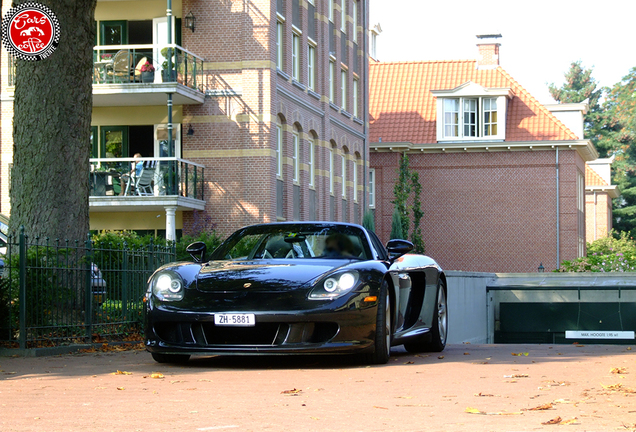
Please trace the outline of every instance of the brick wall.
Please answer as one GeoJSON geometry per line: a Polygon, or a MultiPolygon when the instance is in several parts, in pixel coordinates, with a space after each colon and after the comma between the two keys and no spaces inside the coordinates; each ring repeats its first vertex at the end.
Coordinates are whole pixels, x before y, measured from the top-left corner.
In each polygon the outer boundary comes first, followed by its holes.
{"type": "Polygon", "coordinates": [[[612,227],[611,213],[612,209],[612,201],[610,196],[605,192],[594,192],[586,191],[585,195],[586,215],[586,241],[590,242],[607,236],[612,227]]]}
{"type": "MultiPolygon", "coordinates": [[[[555,151],[519,151],[515,152],[428,154],[409,154],[410,168],[420,174],[424,215],[422,227],[426,253],[436,259],[445,270],[497,272],[534,272],[542,262],[548,272],[556,267],[556,184],[555,151]]],[[[579,234],[576,201],[576,174],[584,168],[582,158],[573,150],[560,150],[560,261],[577,258],[579,234]]],[[[371,153],[371,167],[376,169],[376,230],[382,241],[387,242],[390,231],[394,197],[393,189],[397,176],[399,153],[375,153],[371,153]]]]}

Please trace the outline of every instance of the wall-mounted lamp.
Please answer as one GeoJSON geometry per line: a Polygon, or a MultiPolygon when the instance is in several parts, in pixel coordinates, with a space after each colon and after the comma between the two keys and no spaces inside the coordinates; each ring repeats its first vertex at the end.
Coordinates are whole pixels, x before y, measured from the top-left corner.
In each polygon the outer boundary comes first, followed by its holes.
{"type": "Polygon", "coordinates": [[[545,268],[542,263],[543,262],[541,262],[538,268],[538,272],[541,273],[545,272],[545,268]]]}
{"type": "Polygon", "coordinates": [[[190,124],[188,128],[187,135],[189,136],[193,136],[195,131],[194,130],[191,124],[190,124]]]}
{"type": "Polygon", "coordinates": [[[186,15],[185,20],[185,28],[186,28],[190,29],[193,33],[195,30],[196,22],[196,18],[192,13],[191,11],[186,15]]]}

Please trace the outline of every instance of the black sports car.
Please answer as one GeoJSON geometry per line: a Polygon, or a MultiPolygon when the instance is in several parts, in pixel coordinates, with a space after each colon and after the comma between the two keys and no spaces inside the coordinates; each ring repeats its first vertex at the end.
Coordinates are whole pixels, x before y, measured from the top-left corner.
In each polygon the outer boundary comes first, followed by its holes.
{"type": "Polygon", "coordinates": [[[366,362],[379,364],[388,362],[391,346],[404,345],[410,352],[441,351],[445,348],[448,326],[446,280],[441,268],[428,256],[407,254],[414,246],[406,240],[390,240],[385,249],[375,234],[358,225],[326,222],[296,222],[253,225],[236,231],[207,258],[204,243],[194,243],[187,248],[196,263],[172,263],[161,267],[150,277],[146,301],[145,345],[157,362],[186,362],[192,354],[360,354],[366,362]]]}

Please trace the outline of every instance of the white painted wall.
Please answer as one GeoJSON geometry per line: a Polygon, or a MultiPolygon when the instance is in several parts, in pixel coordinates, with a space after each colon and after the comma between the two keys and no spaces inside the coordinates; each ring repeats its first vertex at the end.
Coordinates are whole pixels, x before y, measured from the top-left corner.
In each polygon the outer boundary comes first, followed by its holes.
{"type": "Polygon", "coordinates": [[[488,324],[487,285],[491,284],[496,278],[495,273],[487,273],[446,271],[447,283],[449,331],[447,344],[460,344],[466,342],[477,344],[484,344],[488,342],[488,324]]]}

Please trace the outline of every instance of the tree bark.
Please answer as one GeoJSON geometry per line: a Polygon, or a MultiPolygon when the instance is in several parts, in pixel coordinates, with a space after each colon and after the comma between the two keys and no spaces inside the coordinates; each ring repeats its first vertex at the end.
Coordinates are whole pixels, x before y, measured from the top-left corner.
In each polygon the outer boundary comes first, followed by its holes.
{"type": "Polygon", "coordinates": [[[84,240],[89,228],[89,179],[90,127],[92,112],[92,82],[95,0],[38,0],[56,13],[60,26],[60,42],[55,52],[42,61],[32,62],[17,60],[14,108],[14,153],[10,195],[11,209],[10,230],[15,233],[22,224],[30,236],[37,235],[63,239],[84,240]]]}

